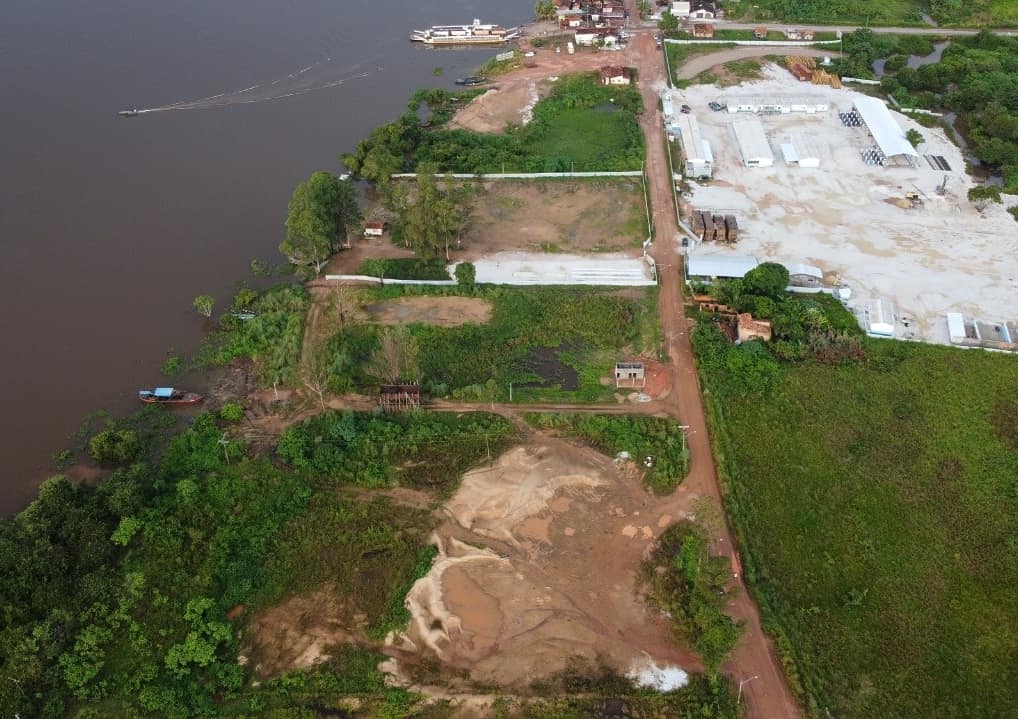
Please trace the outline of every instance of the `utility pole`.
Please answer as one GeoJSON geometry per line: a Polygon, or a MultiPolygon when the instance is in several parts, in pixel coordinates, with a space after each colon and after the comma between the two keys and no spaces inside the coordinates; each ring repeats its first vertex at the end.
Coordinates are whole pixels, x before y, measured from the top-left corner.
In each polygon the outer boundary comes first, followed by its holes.
{"type": "Polygon", "coordinates": [[[737,707],[741,701],[741,697],[743,692],[743,686],[753,680],[757,679],[759,675],[755,675],[746,679],[740,680],[739,685],[737,700],[737,707]]]}

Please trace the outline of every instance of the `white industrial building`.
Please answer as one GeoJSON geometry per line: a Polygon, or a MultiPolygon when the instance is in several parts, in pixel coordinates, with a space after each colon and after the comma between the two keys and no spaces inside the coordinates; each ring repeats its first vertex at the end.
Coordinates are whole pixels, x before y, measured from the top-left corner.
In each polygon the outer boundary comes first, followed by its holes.
{"type": "Polygon", "coordinates": [[[732,127],[745,165],[749,167],[773,167],[774,158],[768,141],[762,125],[757,118],[751,117],[733,123],[732,127]]]}
{"type": "Polygon", "coordinates": [[[911,164],[913,160],[918,160],[919,154],[907,139],[905,134],[883,101],[876,98],[860,95],[854,101],[854,110],[859,116],[874,139],[881,153],[887,158],[892,160],[911,164]]]}
{"type": "Polygon", "coordinates": [[[795,113],[815,114],[827,112],[830,108],[829,104],[824,98],[817,96],[807,96],[778,99],[771,97],[743,95],[728,96],[722,101],[726,104],[728,113],[784,114],[795,113]]]}
{"type": "Polygon", "coordinates": [[[823,280],[823,273],[821,269],[811,265],[799,263],[783,263],[789,273],[789,285],[793,287],[820,287],[823,280]]]}
{"type": "Polygon", "coordinates": [[[740,279],[759,264],[758,260],[751,256],[703,255],[691,254],[686,257],[685,265],[686,279],[687,283],[697,282],[710,283],[719,279],[740,279]]]}
{"type": "Polygon", "coordinates": [[[693,114],[680,114],[671,126],[672,133],[678,135],[683,155],[683,173],[686,178],[711,178],[713,169],[713,155],[708,142],[702,137],[698,122],[693,114]]]}
{"type": "Polygon", "coordinates": [[[799,135],[794,135],[786,138],[779,144],[785,165],[803,168],[818,168],[820,164],[819,152],[814,143],[799,135]]]}
{"type": "Polygon", "coordinates": [[[866,331],[868,335],[883,337],[892,337],[895,333],[895,317],[893,309],[888,301],[881,299],[875,299],[870,302],[866,311],[866,331]]]}
{"type": "Polygon", "coordinates": [[[674,107],[670,92],[665,91],[661,96],[663,116],[667,122],[674,116],[674,107]]]}

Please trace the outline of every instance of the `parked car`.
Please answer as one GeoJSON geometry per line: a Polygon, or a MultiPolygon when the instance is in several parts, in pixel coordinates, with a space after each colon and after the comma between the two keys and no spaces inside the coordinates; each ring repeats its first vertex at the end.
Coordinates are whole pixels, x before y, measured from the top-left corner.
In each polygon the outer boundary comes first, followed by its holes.
{"type": "Polygon", "coordinates": [[[530,50],[532,51],[527,51],[524,53],[524,57],[533,57],[536,55],[535,51],[530,50]]]}
{"type": "Polygon", "coordinates": [[[726,109],[726,105],[719,103],[715,101],[712,101],[708,103],[709,108],[716,112],[726,109]]]}
{"type": "Polygon", "coordinates": [[[682,104],[684,105],[681,105],[680,112],[684,114],[690,114],[692,110],[690,106],[686,104],[682,104]]]}

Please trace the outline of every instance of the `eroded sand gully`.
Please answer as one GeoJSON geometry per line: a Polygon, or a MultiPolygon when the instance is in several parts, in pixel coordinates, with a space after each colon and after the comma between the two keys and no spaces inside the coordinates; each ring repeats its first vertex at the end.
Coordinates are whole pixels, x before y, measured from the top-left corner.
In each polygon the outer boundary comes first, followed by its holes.
{"type": "MultiPolygon", "coordinates": [[[[391,635],[386,642],[397,657],[430,656],[465,672],[476,683],[519,689],[564,670],[575,658],[605,663],[624,673],[655,665],[700,670],[697,659],[671,642],[668,624],[636,591],[636,575],[655,538],[672,520],[683,497],[660,499],[646,494],[634,467],[558,440],[544,439],[508,451],[492,465],[467,473],[457,494],[442,508],[448,519],[432,538],[441,550],[429,573],[412,587],[407,600],[413,618],[405,634],[391,635]]],[[[386,668],[400,676],[398,657],[386,668]]]]}

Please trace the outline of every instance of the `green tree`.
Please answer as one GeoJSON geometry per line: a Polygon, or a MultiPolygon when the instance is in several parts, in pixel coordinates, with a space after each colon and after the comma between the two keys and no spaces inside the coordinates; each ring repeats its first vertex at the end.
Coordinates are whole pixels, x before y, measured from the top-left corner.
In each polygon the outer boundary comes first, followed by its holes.
{"type": "Polygon", "coordinates": [[[557,16],[556,8],[554,4],[551,0],[538,0],[535,5],[534,13],[537,20],[554,20],[557,16]]]}
{"type": "Polygon", "coordinates": [[[661,19],[658,23],[658,28],[665,32],[673,32],[678,30],[679,26],[679,19],[668,10],[666,9],[662,14],[661,19]]]}
{"type": "Polygon", "coordinates": [[[194,308],[198,311],[198,313],[207,318],[211,317],[216,299],[210,295],[200,295],[194,298],[193,303],[194,308]]]}
{"type": "Polygon", "coordinates": [[[125,464],[137,459],[143,447],[138,435],[134,430],[120,429],[122,430],[108,429],[93,436],[89,443],[89,453],[97,463],[105,465],[116,465],[125,464]]]}
{"type": "Polygon", "coordinates": [[[741,290],[743,294],[757,295],[771,298],[775,300],[780,300],[784,297],[790,276],[786,267],[778,263],[764,262],[748,272],[741,280],[741,290]]]}
{"type": "Polygon", "coordinates": [[[401,195],[396,204],[400,215],[396,230],[408,248],[412,248],[417,254],[426,259],[436,258],[443,252],[449,260],[451,243],[458,238],[467,216],[463,209],[463,201],[456,193],[440,188],[435,177],[436,166],[424,163],[418,168],[415,194],[411,197],[409,192],[401,195]]]}
{"type": "Polygon", "coordinates": [[[293,263],[299,265],[313,265],[316,273],[320,272],[328,258],[345,240],[347,233],[362,217],[356,202],[355,190],[352,183],[341,181],[331,173],[319,171],[312,174],[307,181],[299,184],[295,189],[289,205],[285,224],[287,231],[285,240],[280,244],[280,251],[293,263]]]}
{"type": "Polygon", "coordinates": [[[464,289],[472,291],[474,287],[476,276],[476,269],[473,263],[465,262],[460,262],[455,269],[455,275],[458,286],[464,289]]]}
{"type": "Polygon", "coordinates": [[[911,127],[906,134],[906,138],[914,148],[925,141],[923,135],[917,130],[911,127]]]}

